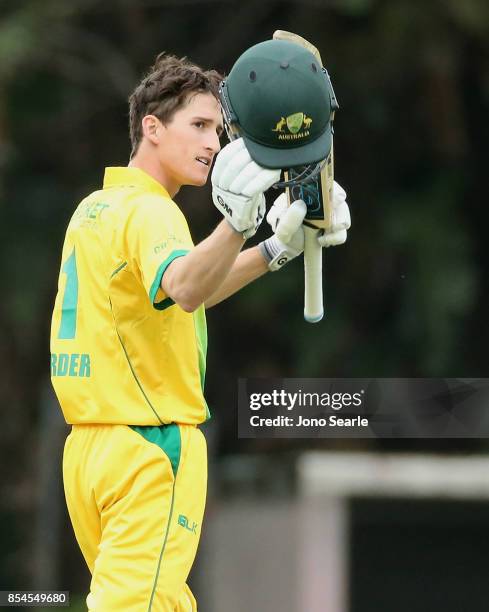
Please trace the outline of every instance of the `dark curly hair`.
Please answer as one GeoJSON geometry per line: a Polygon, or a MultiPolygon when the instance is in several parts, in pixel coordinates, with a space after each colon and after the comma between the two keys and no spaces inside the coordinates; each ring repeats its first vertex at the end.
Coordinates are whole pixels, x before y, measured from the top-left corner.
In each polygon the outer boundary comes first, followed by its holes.
{"type": "Polygon", "coordinates": [[[132,147],[131,158],[135,155],[142,139],[142,120],[144,116],[153,114],[163,123],[170,121],[177,110],[184,105],[190,94],[195,93],[210,93],[218,99],[218,89],[223,76],[214,70],[205,71],[191,62],[186,57],[180,58],[163,52],[158,55],[153,65],[129,97],[129,124],[130,138],[132,147]]]}

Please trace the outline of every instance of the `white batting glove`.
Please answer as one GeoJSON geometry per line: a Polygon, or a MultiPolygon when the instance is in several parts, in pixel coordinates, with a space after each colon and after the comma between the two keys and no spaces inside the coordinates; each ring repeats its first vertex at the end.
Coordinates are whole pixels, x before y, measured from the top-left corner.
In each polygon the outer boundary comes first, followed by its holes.
{"type": "Polygon", "coordinates": [[[347,231],[351,225],[351,218],[349,208],[346,199],[346,191],[334,180],[333,191],[332,214],[332,223],[331,227],[327,232],[323,230],[319,232],[318,241],[321,247],[325,247],[336,246],[344,243],[347,239],[347,231]]]}
{"type": "Polygon", "coordinates": [[[259,247],[263,256],[267,262],[270,270],[274,271],[278,270],[284,265],[302,253],[304,249],[304,231],[302,225],[305,216],[307,212],[306,204],[301,200],[297,200],[288,206],[286,193],[282,193],[275,201],[267,215],[267,221],[275,233],[268,239],[260,243],[259,247]]]}
{"type": "MultiPolygon", "coordinates": [[[[286,194],[282,193],[276,200],[267,215],[267,221],[274,231],[274,235],[258,245],[271,271],[275,271],[303,252],[304,248],[304,231],[302,223],[308,208],[302,200],[297,200],[288,207],[286,194]]],[[[346,192],[338,183],[334,182],[333,189],[332,216],[332,225],[329,231],[318,230],[317,240],[321,247],[328,247],[343,244],[347,238],[347,231],[351,225],[350,211],[346,201],[346,192]]]]}
{"type": "Polygon", "coordinates": [[[242,138],[240,138],[226,145],[217,156],[211,178],[213,189],[212,195],[215,206],[219,209],[230,225],[246,239],[254,235],[263,219],[265,214],[265,203],[264,192],[280,179],[281,170],[272,170],[261,167],[252,160],[242,138]]]}

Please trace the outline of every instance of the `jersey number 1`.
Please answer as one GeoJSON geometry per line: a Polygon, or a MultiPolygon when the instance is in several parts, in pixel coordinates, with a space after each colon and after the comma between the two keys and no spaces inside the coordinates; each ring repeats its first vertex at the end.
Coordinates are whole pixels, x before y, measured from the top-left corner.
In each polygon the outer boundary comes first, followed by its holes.
{"type": "Polygon", "coordinates": [[[75,338],[76,332],[77,309],[78,295],[78,281],[75,252],[74,248],[71,254],[66,261],[62,268],[62,272],[66,274],[67,278],[62,305],[62,309],[61,322],[58,337],[60,339],[71,339],[75,338]]]}

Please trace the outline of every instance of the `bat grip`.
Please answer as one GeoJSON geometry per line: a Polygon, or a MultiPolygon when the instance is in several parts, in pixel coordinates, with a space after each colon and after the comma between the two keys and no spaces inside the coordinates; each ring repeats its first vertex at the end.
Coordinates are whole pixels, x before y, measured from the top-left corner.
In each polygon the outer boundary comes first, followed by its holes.
{"type": "Polygon", "coordinates": [[[304,318],[307,322],[314,323],[320,321],[324,315],[323,302],[322,279],[322,249],[317,240],[319,229],[304,226],[304,234],[305,238],[304,249],[304,277],[305,281],[304,304],[304,318]]]}

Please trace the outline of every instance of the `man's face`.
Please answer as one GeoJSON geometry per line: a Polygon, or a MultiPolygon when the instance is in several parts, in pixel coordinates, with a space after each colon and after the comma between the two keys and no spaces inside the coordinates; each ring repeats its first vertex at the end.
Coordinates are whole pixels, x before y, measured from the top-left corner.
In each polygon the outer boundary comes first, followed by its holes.
{"type": "Polygon", "coordinates": [[[205,184],[210,170],[213,159],[220,149],[219,137],[223,130],[222,117],[219,103],[211,93],[199,93],[191,95],[185,105],[176,112],[169,123],[160,125],[159,130],[161,135],[157,148],[161,170],[165,177],[166,188],[176,193],[182,185],[189,185],[200,186],[205,184]]]}

